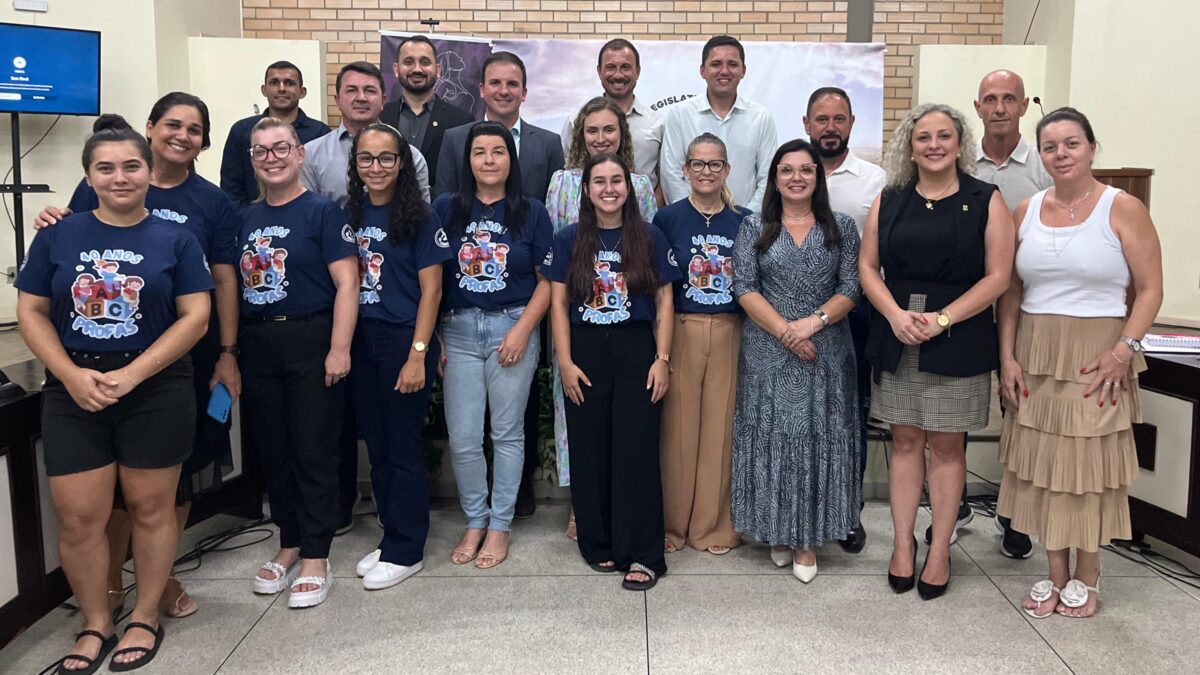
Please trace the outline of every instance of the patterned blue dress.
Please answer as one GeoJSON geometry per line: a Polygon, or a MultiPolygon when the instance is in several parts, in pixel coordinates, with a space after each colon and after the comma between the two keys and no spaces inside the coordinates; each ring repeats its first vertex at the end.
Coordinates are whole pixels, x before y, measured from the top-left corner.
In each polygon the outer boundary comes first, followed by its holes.
{"type": "MultiPolygon", "coordinates": [[[[809,548],[845,537],[859,522],[862,487],[860,472],[860,429],[854,351],[847,322],[843,319],[814,335],[817,359],[806,363],[750,319],[744,323],[739,359],[732,460],[732,511],[735,530],[767,544],[809,548]]],[[[799,247],[784,227],[771,248],[759,254],[754,248],[763,228],[759,215],[749,216],[741,226],[734,247],[734,292],[737,297],[757,291],[788,321],[811,315],[837,293],[858,302],[861,294],[857,270],[859,238],[852,218],[837,212],[836,219],[842,242],[838,248],[826,249],[823,231],[815,225],[799,247]]]]}

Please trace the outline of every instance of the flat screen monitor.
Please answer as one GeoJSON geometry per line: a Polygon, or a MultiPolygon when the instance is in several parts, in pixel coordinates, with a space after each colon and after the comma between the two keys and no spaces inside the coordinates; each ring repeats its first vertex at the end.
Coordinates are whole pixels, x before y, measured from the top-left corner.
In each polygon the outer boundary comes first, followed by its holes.
{"type": "Polygon", "coordinates": [[[40,114],[100,115],[100,32],[94,31],[5,23],[0,23],[0,112],[10,112],[40,114]]]}

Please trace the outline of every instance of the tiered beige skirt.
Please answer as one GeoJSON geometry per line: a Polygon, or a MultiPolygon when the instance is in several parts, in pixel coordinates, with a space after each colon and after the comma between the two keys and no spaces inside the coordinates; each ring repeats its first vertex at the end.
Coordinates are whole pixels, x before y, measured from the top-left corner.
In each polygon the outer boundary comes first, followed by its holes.
{"type": "Polygon", "coordinates": [[[1012,520],[1013,529],[1038,537],[1048,550],[1074,548],[1093,553],[1113,539],[1128,539],[1131,535],[1127,488],[1138,473],[1131,423],[1142,421],[1136,375],[1147,368],[1142,355],[1134,355],[1132,372],[1114,407],[1108,399],[1103,407],[1098,406],[1099,390],[1085,400],[1083,393],[1096,374],[1081,375],[1080,369],[1101,354],[1107,356],[1121,334],[1125,320],[1117,318],[1086,318],[1021,313],[1014,354],[1023,371],[1029,397],[1021,399],[1019,410],[1007,409],[999,446],[999,461],[1006,467],[996,510],[1012,520]]]}

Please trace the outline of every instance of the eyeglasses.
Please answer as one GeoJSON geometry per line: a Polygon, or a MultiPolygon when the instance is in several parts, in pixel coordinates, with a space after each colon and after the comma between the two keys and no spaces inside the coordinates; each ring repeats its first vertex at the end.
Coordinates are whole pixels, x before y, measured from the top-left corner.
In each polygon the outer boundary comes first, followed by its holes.
{"type": "Polygon", "coordinates": [[[713,173],[719,173],[724,170],[728,163],[726,160],[711,160],[707,161],[698,159],[688,159],[686,162],[687,167],[694,173],[700,173],[706,168],[713,173]]]}
{"type": "Polygon", "coordinates": [[[360,152],[355,155],[354,159],[358,168],[363,169],[369,169],[376,160],[382,169],[392,169],[397,165],[399,158],[398,153],[384,152],[377,155],[372,155],[367,152],[360,152]]]}
{"type": "Polygon", "coordinates": [[[256,144],[248,150],[252,160],[261,162],[267,159],[269,154],[279,159],[284,159],[288,157],[292,149],[300,146],[284,141],[282,141],[269,147],[256,144]]]}
{"type": "MultiPolygon", "coordinates": [[[[815,176],[817,168],[815,164],[804,164],[799,166],[799,173],[804,176],[810,178],[815,176]]],[[[794,171],[793,166],[789,165],[780,165],[778,168],[778,174],[781,176],[791,176],[794,171]]]]}

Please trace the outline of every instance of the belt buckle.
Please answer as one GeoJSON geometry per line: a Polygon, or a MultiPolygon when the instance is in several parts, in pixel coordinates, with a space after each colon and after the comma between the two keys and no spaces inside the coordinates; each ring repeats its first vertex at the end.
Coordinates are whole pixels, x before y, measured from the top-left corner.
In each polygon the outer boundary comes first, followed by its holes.
{"type": "Polygon", "coordinates": [[[284,322],[288,320],[288,316],[274,316],[268,318],[268,321],[275,322],[284,322]]]}

